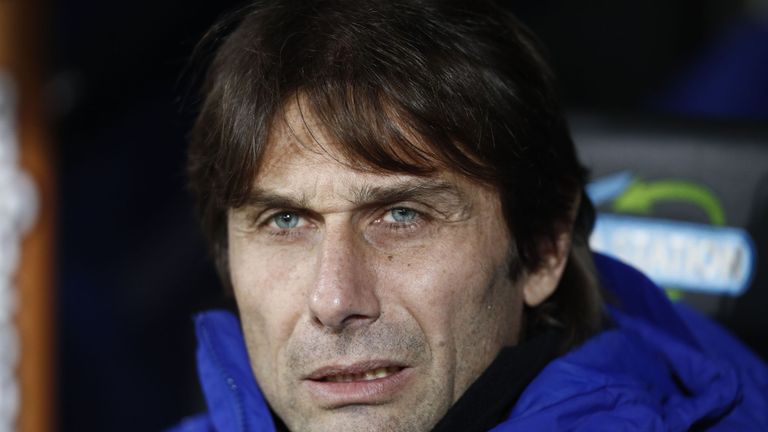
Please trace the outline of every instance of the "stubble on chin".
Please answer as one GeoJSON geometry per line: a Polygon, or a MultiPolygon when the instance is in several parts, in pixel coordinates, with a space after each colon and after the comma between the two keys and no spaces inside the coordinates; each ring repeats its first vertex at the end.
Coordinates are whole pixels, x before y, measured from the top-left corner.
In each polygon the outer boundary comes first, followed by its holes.
{"type": "Polygon", "coordinates": [[[388,323],[378,321],[368,326],[346,328],[336,333],[312,328],[303,333],[297,333],[287,345],[284,354],[287,376],[280,377],[283,384],[282,395],[270,403],[292,432],[323,432],[330,431],[361,432],[376,431],[399,432],[425,432],[430,430],[447,411],[451,404],[450,396],[452,390],[435,371],[427,372],[433,364],[433,353],[419,328],[401,323],[388,323]],[[301,378],[320,367],[358,360],[390,360],[416,368],[419,375],[403,393],[393,401],[380,405],[352,405],[330,409],[324,409],[316,406],[308,394],[301,392],[301,378]]]}

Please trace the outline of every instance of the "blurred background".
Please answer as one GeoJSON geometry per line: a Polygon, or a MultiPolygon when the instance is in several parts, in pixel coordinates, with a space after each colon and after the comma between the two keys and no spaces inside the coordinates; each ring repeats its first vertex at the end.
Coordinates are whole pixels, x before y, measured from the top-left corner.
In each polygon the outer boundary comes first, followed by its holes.
{"type": "MultiPolygon", "coordinates": [[[[0,306],[39,320],[36,341],[19,356],[0,355],[5,364],[36,364],[39,372],[52,367],[52,377],[36,383],[40,398],[26,403],[22,392],[22,407],[50,419],[22,430],[99,431],[157,431],[205,408],[195,378],[192,315],[196,311],[225,303],[195,219],[184,178],[185,139],[193,117],[195,95],[184,72],[196,42],[217,17],[242,2],[190,2],[181,0],[117,2],[89,0],[0,0],[0,37],[13,55],[0,58],[0,118],[35,119],[18,129],[19,167],[35,178],[37,193],[32,210],[14,207],[19,214],[35,213],[38,225],[31,232],[44,232],[42,266],[18,273],[51,275],[36,282],[37,304],[8,301],[0,306]]],[[[726,325],[764,358],[768,358],[768,282],[768,0],[596,0],[592,1],[522,0],[502,2],[539,35],[549,52],[585,163],[594,173],[590,192],[602,213],[592,245],[646,269],[675,301],[685,302],[726,325]]],[[[17,406],[0,390],[0,412],[15,413],[17,406]]]]}

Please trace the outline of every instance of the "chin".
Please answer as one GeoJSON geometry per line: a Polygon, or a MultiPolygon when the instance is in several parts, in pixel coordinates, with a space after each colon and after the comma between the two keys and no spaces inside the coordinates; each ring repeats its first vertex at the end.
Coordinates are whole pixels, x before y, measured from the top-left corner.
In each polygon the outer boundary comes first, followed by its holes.
{"type": "Polygon", "coordinates": [[[343,432],[427,432],[436,424],[436,420],[432,420],[426,412],[412,408],[409,412],[380,405],[351,405],[321,412],[301,425],[287,425],[293,432],[343,432]]]}

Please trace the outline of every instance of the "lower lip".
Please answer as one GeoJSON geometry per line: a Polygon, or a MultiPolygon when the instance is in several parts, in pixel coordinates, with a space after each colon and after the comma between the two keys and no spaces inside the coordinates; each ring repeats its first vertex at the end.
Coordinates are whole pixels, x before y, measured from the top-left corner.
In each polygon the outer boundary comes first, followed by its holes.
{"type": "Polygon", "coordinates": [[[385,377],[367,381],[337,382],[308,380],[304,381],[311,395],[322,408],[336,408],[348,405],[365,404],[372,405],[385,403],[390,400],[407,385],[413,376],[413,369],[405,368],[395,373],[385,377]]]}

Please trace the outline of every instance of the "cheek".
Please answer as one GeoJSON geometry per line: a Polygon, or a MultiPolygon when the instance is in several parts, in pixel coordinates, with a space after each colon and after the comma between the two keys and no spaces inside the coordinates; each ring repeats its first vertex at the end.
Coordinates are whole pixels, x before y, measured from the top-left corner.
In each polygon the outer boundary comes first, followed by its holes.
{"type": "Polygon", "coordinates": [[[464,236],[459,232],[454,235],[446,235],[440,240],[421,247],[407,250],[400,254],[390,255],[378,268],[377,279],[388,282],[380,292],[382,296],[398,296],[396,301],[405,305],[424,328],[439,337],[440,343],[473,326],[479,314],[486,312],[489,305],[493,308],[495,302],[502,301],[499,297],[507,293],[498,286],[504,283],[505,255],[490,253],[481,239],[464,236]]]}
{"type": "Polygon", "coordinates": [[[306,305],[302,298],[309,260],[303,259],[285,251],[274,250],[267,254],[265,248],[237,239],[231,239],[229,253],[230,275],[250,355],[260,382],[265,374],[275,378],[279,373],[280,363],[279,358],[287,342],[293,333],[306,305]]]}
{"type": "Polygon", "coordinates": [[[305,253],[297,253],[297,249],[283,248],[266,248],[243,239],[230,242],[229,255],[230,275],[237,300],[239,305],[246,306],[256,312],[263,310],[268,311],[272,315],[286,309],[296,308],[301,302],[296,301],[304,290],[313,260],[305,253]]]}
{"type": "Polygon", "coordinates": [[[515,286],[509,282],[506,250],[493,244],[490,238],[457,234],[442,236],[443,240],[393,257],[380,267],[378,278],[389,283],[387,293],[399,296],[396,301],[403,305],[419,324],[426,336],[436,365],[452,382],[455,400],[492,360],[502,346],[514,344],[518,333],[522,301],[515,286]]]}

